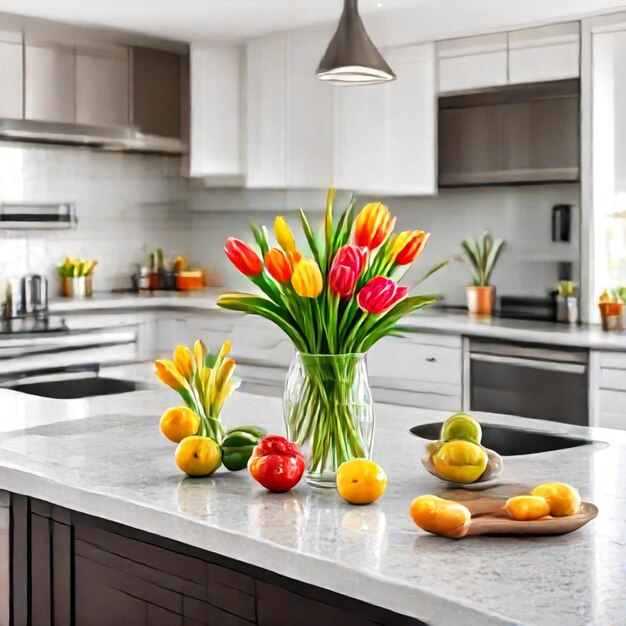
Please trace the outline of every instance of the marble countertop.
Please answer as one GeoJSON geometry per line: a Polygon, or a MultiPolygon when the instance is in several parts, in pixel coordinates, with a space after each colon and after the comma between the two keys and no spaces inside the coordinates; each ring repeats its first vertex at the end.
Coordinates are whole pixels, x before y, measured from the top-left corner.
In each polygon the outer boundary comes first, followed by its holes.
{"type": "MultiPolygon", "coordinates": [[[[388,491],[377,503],[364,507],[349,506],[333,491],[315,491],[303,483],[287,494],[268,494],[246,474],[222,471],[204,480],[183,477],[173,462],[174,446],[158,432],[158,418],[163,409],[178,402],[175,393],[158,387],[125,395],[69,401],[37,399],[0,389],[0,407],[5,418],[0,426],[0,488],[35,497],[263,567],[270,565],[277,573],[413,616],[432,624],[468,623],[617,624],[626,616],[626,490],[626,433],[492,415],[477,415],[482,422],[508,423],[591,437],[601,443],[561,451],[506,459],[502,483],[489,493],[507,496],[525,491],[542,482],[561,479],[578,487],[583,498],[599,505],[599,517],[580,531],[560,537],[479,537],[456,541],[428,535],[417,528],[407,514],[411,499],[423,493],[442,494],[446,486],[425,472],[419,462],[422,443],[407,432],[409,426],[446,417],[438,412],[376,405],[375,459],[385,467],[389,477],[388,491]]],[[[226,424],[261,423],[272,432],[283,432],[279,399],[236,393],[225,409],[226,424]]],[[[147,365],[109,371],[151,380],[147,365]]]]}
{"type": "MultiPolygon", "coordinates": [[[[452,312],[436,308],[427,308],[403,319],[402,325],[414,330],[533,343],[543,343],[557,346],[626,351],[626,332],[603,332],[599,326],[570,326],[557,323],[495,318],[470,318],[466,312],[452,312]]],[[[217,310],[217,297],[227,289],[212,288],[194,292],[159,292],[142,294],[128,293],[96,293],[93,298],[81,300],[62,299],[58,298],[50,301],[50,314],[58,315],[100,310],[161,309],[186,309],[217,310]]]]}

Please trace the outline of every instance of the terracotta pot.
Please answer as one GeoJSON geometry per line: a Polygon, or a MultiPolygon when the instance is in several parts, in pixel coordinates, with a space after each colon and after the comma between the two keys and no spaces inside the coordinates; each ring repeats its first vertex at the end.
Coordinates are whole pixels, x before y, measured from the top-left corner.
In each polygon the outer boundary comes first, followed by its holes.
{"type": "Polygon", "coordinates": [[[470,313],[476,315],[491,316],[493,311],[495,298],[495,288],[492,286],[466,286],[466,294],[467,306],[470,313]]]}

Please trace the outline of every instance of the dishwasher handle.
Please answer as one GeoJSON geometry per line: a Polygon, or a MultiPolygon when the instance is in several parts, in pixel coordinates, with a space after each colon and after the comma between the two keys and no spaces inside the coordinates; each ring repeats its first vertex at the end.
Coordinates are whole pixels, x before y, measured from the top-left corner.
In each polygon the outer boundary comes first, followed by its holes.
{"type": "Polygon", "coordinates": [[[555,361],[536,360],[532,359],[477,353],[470,353],[470,360],[477,361],[537,369],[582,375],[586,373],[587,369],[586,365],[574,363],[566,363],[555,361]]]}

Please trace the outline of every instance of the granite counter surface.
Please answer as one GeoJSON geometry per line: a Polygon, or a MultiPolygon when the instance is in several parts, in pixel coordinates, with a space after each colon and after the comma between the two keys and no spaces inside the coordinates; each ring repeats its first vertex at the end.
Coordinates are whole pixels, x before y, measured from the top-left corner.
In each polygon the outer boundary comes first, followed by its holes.
{"type": "MultiPolygon", "coordinates": [[[[506,496],[522,492],[546,480],[563,480],[579,487],[582,497],[599,505],[599,517],[580,531],[560,537],[479,537],[456,541],[428,535],[417,528],[408,516],[409,503],[420,493],[444,493],[445,486],[425,472],[418,461],[423,443],[406,432],[411,425],[443,418],[442,413],[380,405],[376,407],[375,459],[385,467],[389,477],[388,491],[379,502],[363,508],[344,503],[335,491],[316,491],[302,483],[287,494],[268,494],[245,473],[220,472],[206,479],[185,478],[173,464],[174,446],[158,432],[158,417],[164,408],[177,402],[173,392],[158,387],[125,395],[69,401],[36,399],[0,389],[0,405],[4,419],[0,428],[0,488],[38,498],[237,559],[435,624],[621,624],[626,616],[626,437],[622,432],[582,428],[502,416],[476,414],[484,422],[513,424],[590,437],[600,443],[545,454],[506,458],[502,483],[489,493],[506,496]]],[[[279,399],[237,393],[225,409],[226,424],[259,423],[274,432],[283,432],[279,399]]]]}
{"type": "MultiPolygon", "coordinates": [[[[474,337],[481,337],[528,343],[548,344],[557,346],[626,351],[626,332],[603,332],[599,326],[592,325],[570,326],[553,322],[543,322],[495,318],[470,318],[465,312],[451,312],[434,308],[426,308],[403,320],[402,325],[416,331],[441,333],[474,337]]],[[[93,298],[84,300],[54,299],[50,301],[50,312],[54,315],[64,315],[93,311],[152,310],[156,309],[177,310],[218,310],[217,301],[219,295],[228,290],[211,288],[194,292],[159,292],[142,294],[126,293],[119,294],[97,293],[93,298]]]]}

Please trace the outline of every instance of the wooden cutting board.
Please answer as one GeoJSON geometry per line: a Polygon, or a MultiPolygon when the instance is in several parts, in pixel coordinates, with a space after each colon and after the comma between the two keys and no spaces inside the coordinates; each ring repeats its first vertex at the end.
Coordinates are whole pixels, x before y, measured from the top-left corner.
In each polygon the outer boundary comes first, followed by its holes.
{"type": "Polygon", "coordinates": [[[598,509],[594,504],[582,501],[579,513],[570,516],[558,517],[547,516],[536,520],[522,521],[511,519],[505,509],[507,498],[481,497],[473,498],[458,496],[448,493],[440,496],[462,504],[468,508],[472,516],[471,520],[467,524],[441,536],[459,539],[465,537],[483,535],[535,535],[544,536],[565,534],[577,530],[595,518],[598,514],[598,509]]]}

